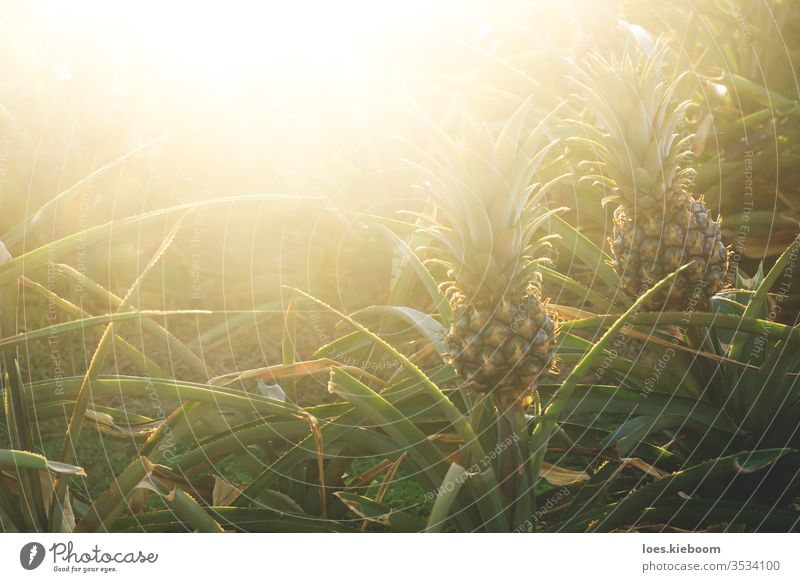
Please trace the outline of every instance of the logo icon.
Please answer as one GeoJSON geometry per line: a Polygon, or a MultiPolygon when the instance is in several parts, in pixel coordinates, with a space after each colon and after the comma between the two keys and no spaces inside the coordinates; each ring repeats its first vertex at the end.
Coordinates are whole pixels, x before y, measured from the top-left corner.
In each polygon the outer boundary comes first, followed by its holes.
{"type": "Polygon", "coordinates": [[[27,570],[33,570],[40,566],[45,557],[45,549],[43,545],[37,542],[30,542],[23,546],[20,552],[20,562],[23,568],[27,570]]]}

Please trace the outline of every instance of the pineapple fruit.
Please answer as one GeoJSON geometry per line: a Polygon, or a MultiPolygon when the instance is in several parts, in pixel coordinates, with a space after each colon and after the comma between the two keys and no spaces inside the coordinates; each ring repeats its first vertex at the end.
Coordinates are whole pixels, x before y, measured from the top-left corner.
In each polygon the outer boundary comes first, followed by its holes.
{"type": "Polygon", "coordinates": [[[660,43],[647,55],[627,50],[619,59],[593,55],[577,77],[585,103],[595,118],[593,124],[580,123],[595,160],[588,162],[597,170],[592,177],[612,191],[603,201],[620,203],[614,214],[613,236],[610,241],[614,267],[626,292],[635,298],[680,266],[692,263],[692,267],[677,277],[672,287],[654,300],[648,307],[681,309],[690,306],[708,307],[709,299],[722,287],[727,268],[727,251],[721,240],[720,219],[714,219],[702,198],[695,198],[691,192],[694,170],[691,165],[689,145],[694,136],[688,131],[681,135],[690,101],[679,101],[676,94],[684,76],[672,80],[665,78],[664,59],[668,48],[660,43]]]}
{"type": "Polygon", "coordinates": [[[424,229],[433,240],[434,262],[445,266],[448,279],[442,286],[451,304],[452,318],[447,340],[449,347],[447,356],[468,387],[478,392],[495,394],[500,408],[508,408],[534,389],[538,377],[552,366],[555,351],[556,321],[540,291],[540,278],[535,269],[537,262],[533,258],[548,241],[534,237],[536,230],[552,211],[545,211],[539,199],[545,189],[531,185],[537,169],[554,142],[544,145],[546,119],[532,133],[526,134],[524,127],[530,116],[528,104],[517,110],[495,139],[486,124],[479,122],[463,107],[459,111],[461,126],[454,139],[439,129],[424,169],[428,178],[427,186],[435,206],[435,213],[424,229]]]}

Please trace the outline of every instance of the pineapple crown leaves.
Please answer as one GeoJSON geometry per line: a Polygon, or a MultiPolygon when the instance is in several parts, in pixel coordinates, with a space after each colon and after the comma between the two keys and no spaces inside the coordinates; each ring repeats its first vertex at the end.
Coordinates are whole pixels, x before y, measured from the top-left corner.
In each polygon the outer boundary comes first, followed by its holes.
{"type": "Polygon", "coordinates": [[[583,133],[568,140],[585,147],[592,158],[580,165],[590,165],[594,171],[581,179],[594,181],[610,189],[612,194],[603,201],[617,201],[628,207],[647,209],[662,204],[667,198],[683,195],[693,181],[694,171],[691,165],[691,143],[694,136],[689,132],[680,137],[679,132],[692,101],[677,98],[687,73],[683,73],[672,79],[664,79],[664,62],[669,48],[660,40],[649,54],[628,50],[618,59],[608,59],[596,54],[590,56],[587,67],[577,68],[573,80],[581,91],[579,97],[593,117],[592,123],[578,119],[570,122],[583,133]]]}
{"type": "Polygon", "coordinates": [[[495,138],[486,123],[480,121],[461,103],[451,113],[458,123],[458,130],[451,137],[441,126],[424,118],[433,136],[430,150],[416,149],[424,161],[414,164],[425,178],[427,189],[437,209],[424,228],[440,249],[438,259],[450,265],[456,284],[472,289],[485,279],[498,277],[509,282],[525,276],[536,231],[555,210],[548,210],[540,203],[544,194],[561,176],[542,185],[533,183],[534,177],[548,154],[558,142],[549,138],[549,124],[556,110],[545,116],[531,132],[526,126],[531,118],[531,105],[529,100],[516,110],[495,138]]]}

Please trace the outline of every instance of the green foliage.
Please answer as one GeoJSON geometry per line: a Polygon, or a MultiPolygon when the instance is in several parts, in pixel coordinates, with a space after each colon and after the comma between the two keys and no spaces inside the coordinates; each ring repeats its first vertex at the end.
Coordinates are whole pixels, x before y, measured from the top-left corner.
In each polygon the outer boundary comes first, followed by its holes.
{"type": "MultiPolygon", "coordinates": [[[[149,142],[98,168],[30,213],[20,193],[54,192],[15,170],[9,177],[14,212],[4,210],[0,252],[0,353],[2,364],[0,427],[0,530],[8,532],[430,531],[553,532],[718,530],[795,532],[800,526],[800,329],[797,325],[798,187],[798,104],[795,75],[800,14],[793,1],[771,0],[742,7],[738,16],[719,3],[647,0],[626,4],[603,38],[584,21],[578,35],[611,61],[626,51],[647,52],[660,32],[669,31],[647,84],[686,82],[693,98],[668,115],[653,104],[650,117],[688,123],[686,140],[667,131],[660,147],[688,146],[698,173],[690,189],[722,214],[734,264],[728,286],[712,298],[710,310],[642,312],[648,294],[634,300],[624,294],[603,242],[609,218],[600,207],[601,195],[577,180],[591,155],[627,168],[628,154],[595,126],[568,78],[587,57],[583,46],[570,47],[561,54],[531,48],[530,39],[510,35],[479,63],[426,93],[424,119],[433,118],[456,87],[477,114],[467,125],[470,149],[446,132],[427,145],[450,155],[430,155],[415,127],[404,128],[402,151],[426,163],[410,171],[398,151],[382,149],[362,168],[351,151],[331,154],[332,175],[308,180],[298,191],[325,195],[235,195],[154,209],[118,213],[78,227],[62,216],[86,193],[118,176],[132,182],[130,165],[191,132],[180,130],[149,142]],[[495,283],[502,286],[504,269],[533,270],[531,240],[549,241],[552,265],[535,264],[560,318],[556,358],[562,371],[541,378],[535,396],[513,411],[467,389],[442,356],[452,313],[443,289],[459,268],[484,271],[463,258],[481,254],[456,248],[441,260],[442,228],[459,229],[502,258],[495,283]],[[207,211],[218,216],[196,228],[214,231],[215,257],[238,264],[218,296],[187,299],[187,287],[172,284],[187,272],[186,224],[207,211]],[[409,187],[428,181],[455,223],[431,221],[430,203],[409,187]],[[309,255],[305,277],[278,269],[284,247],[309,255]],[[107,246],[107,282],[75,261],[107,246]],[[271,218],[255,237],[227,226],[263,212],[271,218]],[[536,128],[529,120],[555,110],[593,136],[590,144],[553,115],[536,128]],[[344,243],[356,273],[329,280],[344,243]],[[477,204],[465,205],[459,176],[478,176],[477,204]],[[305,238],[304,221],[321,230],[322,242],[313,247],[305,238]],[[759,196],[751,200],[741,178],[748,167],[759,196]],[[250,246],[250,256],[226,245],[228,235],[250,246]],[[349,206],[330,192],[358,188],[349,206]],[[508,185],[498,168],[513,168],[517,181],[508,185]],[[529,198],[541,205],[523,210],[513,203],[529,198]],[[525,237],[498,243],[521,226],[525,237]],[[262,343],[261,331],[279,330],[262,343]],[[245,350],[236,340],[255,337],[245,350]],[[355,288],[341,297],[344,280],[355,288]],[[153,294],[164,302],[151,309],[153,294]]],[[[16,125],[12,114],[0,103],[0,130],[16,125]]],[[[640,145],[654,127],[634,127],[640,145]]],[[[586,87],[608,81],[600,70],[586,87]]],[[[392,131],[415,122],[393,119],[392,131]]],[[[671,284],[679,269],[650,290],[671,284]]],[[[316,174],[317,168],[300,164],[300,174],[316,174]]],[[[271,175],[262,184],[291,184],[271,175]]]]}

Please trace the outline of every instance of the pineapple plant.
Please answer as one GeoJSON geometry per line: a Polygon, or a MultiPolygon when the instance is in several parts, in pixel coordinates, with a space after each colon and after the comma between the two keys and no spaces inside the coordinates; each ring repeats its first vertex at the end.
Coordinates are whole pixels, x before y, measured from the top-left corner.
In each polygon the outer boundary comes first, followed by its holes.
{"type": "Polygon", "coordinates": [[[677,277],[672,287],[660,294],[648,307],[684,308],[689,305],[705,308],[714,294],[722,287],[727,268],[727,251],[721,239],[720,218],[715,219],[703,199],[692,195],[693,171],[689,146],[695,135],[687,131],[681,134],[690,101],[678,99],[678,91],[686,74],[671,80],[664,77],[664,64],[667,48],[662,42],[646,55],[627,49],[620,58],[592,55],[576,76],[587,108],[594,118],[593,123],[577,122],[587,135],[578,139],[589,145],[594,159],[587,162],[596,171],[588,177],[611,191],[602,203],[616,202],[613,231],[610,243],[614,267],[620,277],[624,291],[636,298],[661,279],[681,266],[692,263],[691,267],[677,277]]]}
{"type": "Polygon", "coordinates": [[[501,410],[522,403],[523,396],[532,392],[539,377],[553,365],[557,327],[556,317],[542,296],[536,256],[548,243],[547,237],[535,238],[537,229],[550,213],[540,201],[546,188],[530,184],[542,161],[555,142],[543,146],[547,117],[529,134],[525,132],[525,124],[530,118],[530,106],[526,103],[516,111],[495,139],[487,126],[462,107],[459,112],[460,129],[454,138],[439,129],[424,169],[435,212],[422,228],[433,240],[433,261],[446,269],[447,279],[440,286],[451,304],[452,316],[447,341],[449,352],[446,356],[469,388],[480,393],[493,393],[501,410]]]}

